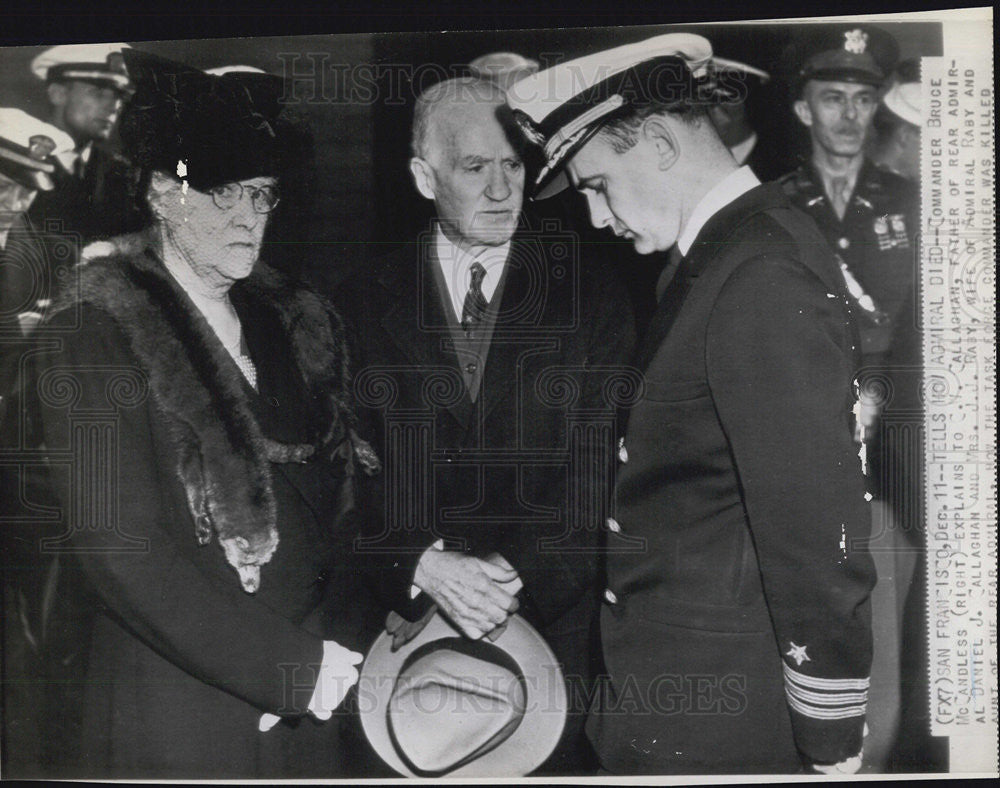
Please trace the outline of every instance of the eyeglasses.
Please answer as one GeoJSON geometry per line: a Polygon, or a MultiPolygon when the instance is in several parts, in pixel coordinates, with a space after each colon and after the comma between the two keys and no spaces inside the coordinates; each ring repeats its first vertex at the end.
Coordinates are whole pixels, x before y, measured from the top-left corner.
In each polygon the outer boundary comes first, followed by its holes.
{"type": "Polygon", "coordinates": [[[230,210],[242,200],[244,192],[248,192],[254,212],[261,214],[267,214],[274,210],[280,199],[276,186],[266,185],[260,187],[246,186],[238,182],[231,182],[212,188],[210,194],[215,205],[221,210],[230,210]]]}

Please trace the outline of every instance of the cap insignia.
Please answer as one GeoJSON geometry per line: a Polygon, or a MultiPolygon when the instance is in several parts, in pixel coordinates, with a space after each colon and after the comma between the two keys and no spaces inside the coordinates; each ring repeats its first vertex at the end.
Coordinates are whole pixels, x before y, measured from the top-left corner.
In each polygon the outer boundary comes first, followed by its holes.
{"type": "Polygon", "coordinates": [[[860,29],[855,29],[844,33],[845,38],[844,49],[849,52],[856,54],[864,54],[866,50],[869,35],[860,29]]]}
{"type": "Polygon", "coordinates": [[[56,142],[46,135],[35,135],[29,138],[29,154],[33,159],[42,160],[52,154],[56,147],[56,142]]]}
{"type": "Polygon", "coordinates": [[[546,141],[545,135],[540,132],[527,114],[520,110],[514,110],[513,114],[516,123],[528,139],[538,146],[544,146],[546,141]]]}

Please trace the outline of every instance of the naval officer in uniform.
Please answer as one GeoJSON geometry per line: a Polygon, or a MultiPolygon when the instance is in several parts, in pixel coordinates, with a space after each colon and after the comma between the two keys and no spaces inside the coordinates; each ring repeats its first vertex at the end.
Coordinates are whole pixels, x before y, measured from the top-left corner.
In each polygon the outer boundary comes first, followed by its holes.
{"type": "Polygon", "coordinates": [[[662,296],[634,364],[644,372],[644,393],[631,408],[620,450],[612,518],[607,520],[607,581],[600,624],[607,679],[592,708],[587,728],[605,771],[625,774],[681,774],[739,772],[853,771],[860,767],[872,647],[869,598],[875,579],[871,557],[857,542],[870,531],[862,474],[851,431],[854,332],[841,273],[811,219],[793,207],[779,185],[761,185],[749,168],[739,167],[711,124],[705,108],[714,100],[708,40],[690,34],[669,34],[554,66],[510,88],[507,99],[526,135],[544,148],[546,163],[535,184],[535,196],[545,196],[565,177],[588,199],[592,223],[630,239],[641,254],[676,250],[680,263],[662,296]]]}
{"type": "Polygon", "coordinates": [[[39,229],[61,233],[70,238],[78,251],[87,243],[139,230],[147,218],[136,197],[136,173],[125,158],[113,150],[108,143],[124,103],[130,95],[131,85],[121,52],[128,44],[99,44],[61,45],[45,50],[32,61],[31,70],[44,84],[51,111],[51,123],[73,137],[74,149],[59,155],[55,190],[38,197],[28,213],[31,221],[39,229]]]}

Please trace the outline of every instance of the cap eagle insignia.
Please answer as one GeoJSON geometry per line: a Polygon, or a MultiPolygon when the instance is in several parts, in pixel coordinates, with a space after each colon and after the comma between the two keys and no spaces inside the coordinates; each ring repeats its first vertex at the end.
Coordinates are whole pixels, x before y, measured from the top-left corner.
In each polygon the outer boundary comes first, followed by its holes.
{"type": "Polygon", "coordinates": [[[38,160],[42,160],[52,154],[56,147],[56,142],[46,135],[34,135],[29,138],[29,154],[31,158],[38,160]]]}
{"type": "Polygon", "coordinates": [[[869,35],[860,29],[855,29],[844,33],[845,38],[844,49],[849,52],[856,54],[863,54],[866,50],[869,35]]]}

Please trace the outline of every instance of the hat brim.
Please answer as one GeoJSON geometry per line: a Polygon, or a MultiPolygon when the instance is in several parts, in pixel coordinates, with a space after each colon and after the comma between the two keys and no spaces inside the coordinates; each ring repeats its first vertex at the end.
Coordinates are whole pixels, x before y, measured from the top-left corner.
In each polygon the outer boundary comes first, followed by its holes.
{"type": "Polygon", "coordinates": [[[817,81],[843,82],[865,84],[879,87],[886,81],[883,74],[859,69],[830,68],[811,71],[802,76],[803,82],[817,81]]]}
{"type": "Polygon", "coordinates": [[[914,126],[920,127],[922,124],[922,119],[919,107],[915,105],[903,95],[900,84],[889,90],[883,98],[883,103],[885,108],[904,121],[914,126]]]}
{"type": "Polygon", "coordinates": [[[55,171],[55,165],[50,161],[42,161],[22,154],[16,151],[0,146],[0,173],[30,190],[47,191],[54,189],[55,184],[52,177],[55,171]]]}
{"type": "MultiPolygon", "coordinates": [[[[517,663],[524,675],[527,694],[524,717],[510,737],[478,758],[442,775],[448,777],[514,777],[526,775],[541,765],[556,747],[564,729],[568,702],[562,672],[555,656],[540,634],[518,615],[509,617],[506,628],[492,645],[503,649],[517,663]]],[[[461,637],[461,633],[439,613],[435,613],[419,635],[396,651],[392,651],[392,636],[383,631],[370,649],[362,669],[358,684],[358,697],[362,727],[371,745],[387,765],[402,775],[412,777],[420,776],[411,769],[397,751],[389,730],[388,705],[399,672],[410,654],[427,643],[444,638],[461,637]]]]}

